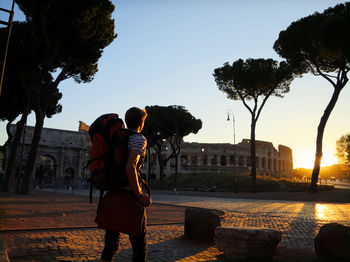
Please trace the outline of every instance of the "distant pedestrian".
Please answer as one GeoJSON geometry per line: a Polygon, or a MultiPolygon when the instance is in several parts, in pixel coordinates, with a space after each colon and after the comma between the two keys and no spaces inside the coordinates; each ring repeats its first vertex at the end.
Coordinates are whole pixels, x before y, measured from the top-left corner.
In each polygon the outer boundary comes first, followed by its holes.
{"type": "MultiPolygon", "coordinates": [[[[139,133],[142,131],[147,114],[145,110],[134,107],[128,110],[125,115],[125,121],[128,129],[132,131],[128,141],[128,160],[125,169],[129,184],[117,192],[108,192],[101,203],[101,208],[104,208],[103,201],[108,205],[112,207],[116,207],[117,214],[113,213],[108,219],[114,219],[115,223],[129,224],[140,219],[138,217],[141,211],[141,216],[140,232],[136,233],[129,233],[128,232],[133,251],[133,261],[146,261],[147,255],[147,251],[146,224],[147,220],[145,208],[151,204],[152,200],[149,194],[144,194],[141,187],[139,174],[141,166],[146,154],[147,139],[139,133]],[[125,213],[130,214],[125,217],[125,213]]],[[[120,231],[106,229],[105,238],[105,242],[100,261],[111,261],[116,252],[118,251],[120,239],[120,231]]]]}

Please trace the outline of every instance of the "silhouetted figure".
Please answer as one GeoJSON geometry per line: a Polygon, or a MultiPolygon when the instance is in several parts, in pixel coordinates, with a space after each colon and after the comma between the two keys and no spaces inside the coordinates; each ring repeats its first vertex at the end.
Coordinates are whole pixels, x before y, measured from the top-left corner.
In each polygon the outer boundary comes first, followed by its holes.
{"type": "MultiPolygon", "coordinates": [[[[146,111],[135,107],[128,109],[125,115],[125,121],[128,129],[134,133],[130,135],[128,142],[128,159],[125,170],[130,185],[124,186],[120,192],[108,192],[101,203],[101,209],[104,209],[103,202],[110,201],[110,203],[118,203],[123,198],[127,203],[127,209],[132,209],[131,213],[140,211],[140,204],[142,210],[153,202],[149,194],[143,194],[139,179],[140,166],[138,161],[143,161],[146,154],[147,139],[140,133],[143,128],[147,115],[146,111]],[[132,199],[130,201],[130,195],[132,195],[132,199]],[[113,200],[114,196],[118,198],[113,200]]],[[[146,261],[147,253],[146,228],[146,213],[144,210],[141,228],[141,232],[137,234],[133,234],[129,233],[129,237],[133,251],[133,261],[146,261]]],[[[102,252],[101,261],[111,261],[115,253],[118,251],[120,238],[120,232],[113,230],[106,229],[105,238],[105,244],[102,252]]],[[[115,217],[117,221],[119,216],[123,216],[119,214],[112,214],[113,218],[115,217]]],[[[109,213],[102,210],[101,214],[109,213]]],[[[135,218],[131,217],[128,219],[132,220],[135,218]]]]}

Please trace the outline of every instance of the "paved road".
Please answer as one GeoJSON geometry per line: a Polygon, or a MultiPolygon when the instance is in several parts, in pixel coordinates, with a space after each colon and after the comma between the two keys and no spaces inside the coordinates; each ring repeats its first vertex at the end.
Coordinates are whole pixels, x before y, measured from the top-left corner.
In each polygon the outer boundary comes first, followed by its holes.
{"type": "MultiPolygon", "coordinates": [[[[256,215],[266,215],[276,217],[288,217],[308,219],[321,224],[332,222],[340,222],[346,224],[350,222],[350,203],[321,203],[305,201],[268,200],[219,197],[214,197],[167,194],[156,193],[152,195],[153,201],[154,203],[158,203],[191,207],[196,207],[217,209],[225,211],[229,213],[256,215]]],[[[81,190],[79,191],[74,191],[75,194],[88,196],[88,190],[81,190]]],[[[65,193],[69,193],[69,191],[60,191],[65,193]]]]}
{"type": "Polygon", "coordinates": [[[274,200],[230,199],[226,198],[195,196],[173,195],[157,194],[153,196],[154,202],[159,203],[163,203],[175,205],[218,209],[233,213],[241,213],[265,215],[284,217],[294,217],[311,219],[318,223],[334,221],[344,221],[342,222],[350,221],[350,203],[344,203],[340,204],[334,203],[324,203],[306,202],[294,201],[274,200]]]}
{"type": "Polygon", "coordinates": [[[346,181],[332,181],[327,184],[332,185],[334,185],[335,188],[344,189],[350,190],[350,182],[346,181]]]}
{"type": "MultiPolygon", "coordinates": [[[[149,261],[227,261],[219,250],[210,244],[194,243],[182,239],[183,233],[183,216],[184,206],[191,206],[220,209],[227,212],[227,217],[222,221],[223,225],[238,226],[255,226],[273,228],[282,231],[283,236],[276,255],[281,258],[276,261],[294,261],[296,257],[289,256],[288,250],[299,251],[299,258],[312,258],[313,239],[322,225],[331,222],[337,222],[350,226],[350,204],[321,203],[294,201],[236,199],[160,194],[153,194],[154,205],[150,211],[149,242],[149,261]]],[[[47,198],[8,198],[4,204],[9,211],[2,210],[4,206],[0,206],[7,226],[0,222],[3,238],[11,261],[97,261],[103,245],[103,231],[95,228],[91,221],[84,224],[88,217],[92,217],[95,206],[91,207],[86,203],[86,199],[72,194],[61,194],[49,193],[47,198]],[[9,204],[17,205],[18,212],[10,211],[9,204]],[[64,222],[66,228],[59,229],[56,225],[64,222]],[[19,229],[4,231],[6,227],[11,230],[10,225],[19,229]],[[49,223],[53,223],[52,228],[48,228],[49,223]],[[85,224],[86,228],[78,227],[85,224]],[[29,226],[33,227],[22,230],[29,226]]],[[[131,253],[131,248],[126,236],[122,237],[121,251],[116,258],[116,261],[130,261],[131,253]]],[[[75,194],[87,195],[87,191],[75,191],[75,194]]]]}
{"type": "Polygon", "coordinates": [[[335,222],[350,226],[350,204],[345,204],[304,202],[273,200],[259,200],[237,199],[217,198],[174,195],[172,196],[159,194],[154,196],[154,201],[158,203],[164,203],[185,206],[209,208],[224,210],[228,213],[228,217],[223,223],[224,225],[235,226],[259,226],[277,229],[283,232],[283,238],[280,245],[293,248],[313,248],[313,239],[317,234],[321,226],[327,223],[335,222]]]}

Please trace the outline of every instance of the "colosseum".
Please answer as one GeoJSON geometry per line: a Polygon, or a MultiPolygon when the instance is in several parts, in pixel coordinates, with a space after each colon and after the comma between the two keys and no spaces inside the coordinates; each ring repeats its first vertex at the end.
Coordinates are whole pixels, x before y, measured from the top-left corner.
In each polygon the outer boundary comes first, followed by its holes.
{"type": "MultiPolygon", "coordinates": [[[[249,174],[251,168],[250,153],[250,139],[243,139],[242,142],[235,145],[227,143],[192,143],[184,142],[181,149],[180,158],[178,169],[179,173],[230,172],[235,168],[237,173],[241,175],[249,174]]],[[[256,164],[257,172],[261,174],[280,174],[291,175],[293,170],[293,160],[292,151],[288,146],[279,145],[277,150],[271,142],[261,141],[256,141],[256,164]]],[[[174,173],[175,168],[175,159],[170,159],[164,171],[166,175],[174,173]]],[[[165,154],[170,154],[170,146],[165,146],[163,150],[165,154]]],[[[152,173],[157,174],[158,168],[159,168],[156,163],[154,168],[152,166],[152,173]]],[[[155,153],[151,152],[151,159],[155,159],[155,153]]]]}
{"type": "MultiPolygon", "coordinates": [[[[81,128],[81,123],[79,127],[79,131],[72,131],[48,128],[43,128],[41,140],[39,144],[38,153],[36,161],[36,168],[33,172],[33,186],[66,187],[68,186],[79,187],[86,184],[86,180],[90,177],[89,170],[84,168],[89,158],[89,153],[91,144],[86,130],[81,128]]],[[[231,172],[235,169],[238,175],[248,175],[251,169],[250,152],[250,139],[244,139],[236,145],[225,143],[195,143],[183,142],[178,163],[178,173],[231,172]]],[[[261,174],[283,174],[290,175],[293,170],[293,160],[292,151],[289,147],[281,145],[276,149],[271,142],[260,141],[256,141],[256,162],[257,172],[261,174]]],[[[18,150],[17,163],[23,162],[19,166],[23,165],[26,161],[31,143],[31,138],[33,134],[33,127],[27,126],[24,140],[24,144],[19,146],[23,150],[18,150]]],[[[154,165],[148,169],[147,163],[152,161],[145,161],[143,173],[147,173],[149,169],[155,178],[159,178],[159,167],[156,160],[154,165]]],[[[171,175],[175,170],[175,158],[169,160],[164,170],[166,176],[171,175]]],[[[169,145],[165,144],[163,148],[163,152],[166,156],[171,154],[169,145]]],[[[149,160],[155,159],[155,152],[151,150],[149,160]]],[[[15,126],[12,126],[12,131],[14,132],[15,126]]],[[[0,163],[3,161],[0,155],[0,163]]]]}

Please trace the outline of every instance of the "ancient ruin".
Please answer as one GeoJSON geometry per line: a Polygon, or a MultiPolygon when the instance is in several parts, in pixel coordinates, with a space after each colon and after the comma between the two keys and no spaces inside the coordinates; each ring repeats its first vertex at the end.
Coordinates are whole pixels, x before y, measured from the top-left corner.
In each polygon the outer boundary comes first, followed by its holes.
{"type": "MultiPolygon", "coordinates": [[[[80,123],[78,131],[73,131],[47,128],[43,128],[36,161],[36,168],[33,172],[33,187],[53,187],[57,188],[68,187],[83,187],[87,185],[87,180],[90,176],[89,169],[83,169],[89,158],[89,149],[91,144],[86,130],[80,123]]],[[[193,143],[183,142],[178,164],[178,172],[183,173],[224,172],[236,172],[240,175],[248,175],[251,169],[250,152],[250,139],[243,139],[242,142],[235,145],[227,143],[193,143]]],[[[256,154],[257,172],[261,174],[283,174],[290,175],[293,170],[293,160],[292,151],[289,147],[281,145],[276,149],[271,142],[260,141],[256,141],[256,154]]],[[[25,133],[24,143],[19,145],[17,157],[18,169],[25,164],[29,150],[34,129],[32,126],[27,126],[25,133]]],[[[165,176],[172,174],[175,169],[175,159],[170,159],[164,171],[165,176]]],[[[151,172],[157,179],[159,167],[156,160],[150,169],[151,172]]],[[[165,145],[163,149],[165,154],[170,154],[170,145],[165,145]]],[[[150,159],[155,159],[155,152],[151,150],[150,159]]],[[[145,161],[144,174],[148,169],[147,165],[150,161],[145,161]]],[[[15,126],[11,126],[13,131],[15,126]]]]}

